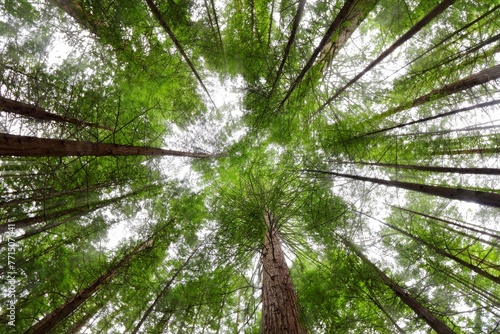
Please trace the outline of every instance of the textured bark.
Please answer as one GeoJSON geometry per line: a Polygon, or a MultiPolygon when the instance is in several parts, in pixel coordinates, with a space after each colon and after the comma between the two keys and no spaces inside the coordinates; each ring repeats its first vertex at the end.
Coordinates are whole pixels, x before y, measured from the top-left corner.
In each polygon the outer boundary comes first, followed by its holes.
{"type": "Polygon", "coordinates": [[[430,166],[408,165],[381,163],[359,162],[348,162],[347,164],[363,165],[368,166],[386,167],[398,169],[410,170],[427,171],[441,173],[467,174],[490,175],[500,175],[500,168],[465,168],[443,167],[430,166]]]}
{"type": "Polygon", "coordinates": [[[94,123],[82,120],[72,117],[61,116],[61,115],[51,113],[40,107],[20,102],[13,100],[0,96],[0,107],[3,111],[20,115],[33,118],[38,120],[47,121],[51,121],[63,123],[69,123],[82,126],[87,126],[99,128],[107,130],[112,131],[112,129],[108,127],[94,123]]]}
{"type": "Polygon", "coordinates": [[[356,82],[363,76],[392,53],[400,46],[411,38],[435,18],[455,2],[457,0],[443,0],[418,22],[388,48],[384,51],[364,69],[352,79],[342,87],[336,91],[332,97],[328,98],[326,102],[319,107],[311,116],[312,117],[318,114],[329,104],[333,101],[348,88],[356,82]]]}
{"type": "Polygon", "coordinates": [[[415,191],[427,194],[452,199],[473,202],[483,205],[495,207],[500,207],[500,194],[456,188],[452,188],[439,186],[434,186],[407,182],[395,181],[360,176],[326,171],[308,169],[303,171],[332,175],[356,180],[370,182],[378,184],[382,184],[391,187],[395,187],[408,190],[415,191]]]}
{"type": "Polygon", "coordinates": [[[374,264],[358,249],[356,245],[345,239],[343,241],[345,245],[359,257],[365,265],[373,270],[381,281],[391,289],[401,301],[409,307],[433,329],[439,334],[454,334],[456,333],[452,330],[431,312],[423,306],[406,291],[401,287],[374,264]]]}
{"type": "Polygon", "coordinates": [[[73,156],[135,156],[139,155],[146,156],[176,156],[201,158],[216,157],[214,155],[154,148],[102,143],[95,143],[83,141],[74,141],[23,136],[12,135],[8,134],[0,134],[0,156],[21,156],[46,157],[50,156],[54,157],[73,156]]]}
{"type": "MultiPolygon", "coordinates": [[[[346,0],[343,6],[323,37],[323,38],[298,76],[292,84],[278,107],[277,112],[281,109],[294,90],[304,77],[307,72],[312,68],[321,53],[320,61],[326,57],[331,60],[345,44],[352,33],[375,5],[378,0],[346,0]]],[[[299,9],[296,17],[294,21],[294,26],[299,24],[300,17],[302,14],[301,4],[299,1],[299,9]]],[[[288,43],[291,47],[292,42],[291,38],[295,32],[292,28],[292,32],[288,43]]],[[[286,58],[284,58],[281,63],[284,64],[286,58]]]]}
{"type": "Polygon", "coordinates": [[[398,113],[398,112],[409,109],[413,107],[419,106],[432,100],[442,98],[471,88],[488,82],[500,78],[500,65],[496,65],[469,76],[465,78],[444,86],[438,89],[434,89],[429,93],[421,96],[408,103],[402,104],[394,108],[388,110],[374,117],[370,120],[368,122],[388,117],[398,113]]]}
{"type": "Polygon", "coordinates": [[[153,246],[153,240],[150,238],[138,246],[131,252],[109,270],[103,274],[89,285],[70,298],[62,305],[39,321],[27,331],[24,334],[43,334],[48,333],[54,329],[58,324],[85,302],[101,288],[115,277],[120,269],[126,266],[132,259],[136,255],[143,250],[153,246]]]}
{"type": "Polygon", "coordinates": [[[289,272],[277,233],[274,218],[271,213],[265,211],[264,218],[268,228],[265,237],[262,255],[262,272],[263,276],[262,287],[262,316],[261,333],[266,334],[302,334],[308,332],[300,325],[297,301],[297,296],[294,289],[289,272]]]}

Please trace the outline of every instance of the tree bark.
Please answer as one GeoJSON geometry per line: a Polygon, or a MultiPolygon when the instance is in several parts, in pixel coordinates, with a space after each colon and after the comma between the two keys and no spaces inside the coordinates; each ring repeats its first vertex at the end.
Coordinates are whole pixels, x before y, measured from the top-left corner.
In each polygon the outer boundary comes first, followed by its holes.
{"type": "Polygon", "coordinates": [[[344,164],[351,164],[368,166],[385,167],[408,170],[413,170],[434,172],[441,173],[467,174],[488,175],[500,175],[500,168],[463,168],[445,167],[427,166],[411,165],[407,165],[384,163],[358,162],[347,162],[344,164]]]}
{"type": "Polygon", "coordinates": [[[261,333],[266,334],[303,334],[308,332],[300,325],[297,301],[297,296],[294,289],[289,272],[277,233],[274,218],[271,213],[265,212],[264,217],[267,227],[262,254],[262,315],[261,333]]]}
{"type": "Polygon", "coordinates": [[[356,82],[363,76],[397,49],[397,48],[410,39],[418,32],[457,0],[443,0],[418,22],[388,48],[384,51],[364,69],[346,84],[335,92],[335,94],[324,103],[310,116],[311,118],[318,114],[329,104],[333,101],[348,88],[356,82]]]}
{"type": "Polygon", "coordinates": [[[68,299],[65,303],[32,326],[25,334],[43,334],[48,333],[54,329],[58,324],[85,302],[101,288],[115,277],[120,269],[124,267],[140,252],[153,246],[153,239],[149,238],[138,246],[131,252],[123,258],[114,266],[95,280],[88,286],[80,291],[72,297],[68,299]]]}
{"type": "Polygon", "coordinates": [[[199,158],[208,158],[218,156],[209,154],[179,151],[155,148],[144,147],[103,143],[95,143],[83,141],[75,141],[55,139],[49,139],[34,137],[5,134],[0,134],[0,156],[21,156],[44,157],[83,156],[135,156],[139,155],[146,156],[175,156],[199,158]]]}
{"type": "Polygon", "coordinates": [[[348,178],[356,180],[385,185],[389,187],[395,187],[408,190],[415,191],[435,196],[477,203],[482,205],[496,207],[500,207],[500,194],[456,188],[452,188],[439,186],[434,186],[407,182],[395,181],[360,176],[319,170],[307,169],[303,171],[310,172],[319,173],[348,178]]]}
{"type": "Polygon", "coordinates": [[[423,306],[406,291],[402,288],[394,281],[389,277],[373,263],[358,249],[356,245],[345,239],[342,239],[343,243],[362,260],[364,264],[375,272],[378,278],[394,292],[399,299],[409,307],[433,329],[439,334],[454,334],[456,333],[452,330],[431,312],[423,306]]]}
{"type": "Polygon", "coordinates": [[[38,120],[47,121],[52,121],[62,123],[69,123],[81,126],[87,126],[99,128],[107,130],[112,132],[112,129],[108,127],[94,123],[82,120],[72,117],[62,116],[57,114],[51,113],[40,107],[5,98],[6,97],[0,96],[0,107],[3,111],[20,115],[33,118],[38,120]]]}

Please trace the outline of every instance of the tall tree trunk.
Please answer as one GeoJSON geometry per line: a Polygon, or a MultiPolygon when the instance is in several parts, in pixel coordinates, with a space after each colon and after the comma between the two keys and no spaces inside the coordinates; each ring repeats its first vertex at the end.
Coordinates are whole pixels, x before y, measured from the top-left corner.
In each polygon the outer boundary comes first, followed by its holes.
{"type": "Polygon", "coordinates": [[[413,107],[419,106],[432,100],[430,99],[442,98],[471,88],[488,82],[500,78],[500,65],[496,65],[469,76],[465,78],[444,86],[438,89],[434,89],[429,93],[421,96],[408,103],[402,104],[375,116],[367,122],[372,122],[378,120],[394,115],[401,111],[409,109],[413,107]]]}
{"type": "MultiPolygon", "coordinates": [[[[340,11],[330,26],[308,61],[288,90],[286,95],[280,104],[276,112],[280,110],[291,95],[293,91],[302,80],[307,72],[312,68],[319,56],[319,62],[326,60],[326,64],[331,61],[345,44],[348,39],[363,20],[374,7],[378,0],[346,0],[340,11]]],[[[300,19],[304,5],[299,2],[299,8],[296,16],[294,20],[294,27],[299,24],[300,19]]],[[[291,47],[293,42],[292,37],[296,32],[292,29],[287,48],[291,47]]],[[[286,58],[284,57],[281,64],[284,65],[286,58]]],[[[287,49],[285,49],[285,57],[287,49]]]]}
{"type": "Polygon", "coordinates": [[[136,247],[135,249],[124,257],[114,266],[95,280],[88,286],[80,291],[72,297],[68,299],[65,303],[55,310],[48,314],[29,329],[25,334],[43,334],[48,333],[54,329],[58,324],[85,302],[103,286],[108,283],[117,275],[119,270],[123,268],[139,253],[145,249],[153,247],[153,239],[149,238],[136,247]]]}
{"type": "Polygon", "coordinates": [[[42,201],[48,199],[70,195],[81,193],[87,193],[87,192],[112,186],[113,185],[112,181],[107,183],[98,184],[92,185],[87,185],[80,187],[68,190],[60,191],[54,191],[47,194],[43,193],[38,194],[27,198],[20,198],[9,201],[4,201],[0,202],[0,208],[5,208],[11,206],[16,206],[27,203],[38,201],[42,201]]]}
{"type": "Polygon", "coordinates": [[[443,0],[418,22],[413,26],[402,36],[392,44],[389,48],[384,51],[364,69],[342,87],[336,91],[334,95],[329,98],[310,116],[311,118],[318,114],[329,104],[333,101],[348,88],[356,82],[363,76],[392,53],[400,46],[411,38],[440,14],[453,4],[457,0],[443,0]]]}
{"type": "Polygon", "coordinates": [[[465,189],[444,187],[440,186],[435,186],[406,182],[387,180],[340,173],[317,170],[307,169],[303,171],[325,174],[342,177],[368,182],[385,185],[389,187],[395,187],[408,190],[415,191],[435,196],[464,201],[473,202],[483,205],[495,207],[500,207],[500,194],[496,193],[491,193],[479,191],[474,191],[465,189]]]}
{"type": "Polygon", "coordinates": [[[377,163],[357,161],[355,162],[346,162],[341,164],[350,164],[368,166],[385,167],[398,169],[409,170],[427,171],[432,172],[443,173],[466,174],[489,175],[500,175],[500,168],[465,168],[445,167],[429,166],[411,165],[407,165],[384,163],[377,163]]]}
{"type": "Polygon", "coordinates": [[[25,156],[40,157],[87,156],[135,156],[139,155],[154,156],[176,156],[200,158],[208,158],[218,156],[209,154],[179,151],[155,148],[104,143],[95,143],[83,141],[76,141],[53,139],[49,139],[34,137],[5,134],[0,134],[0,156],[25,156]]]}
{"type": "Polygon", "coordinates": [[[389,131],[394,129],[425,122],[432,120],[441,118],[449,116],[463,112],[468,111],[479,108],[483,108],[500,104],[500,100],[497,99],[483,103],[457,109],[451,111],[436,115],[409,122],[400,124],[393,126],[369,132],[359,136],[358,136],[353,139],[358,139],[380,133],[389,131]]]}
{"type": "Polygon", "coordinates": [[[496,239],[500,241],[500,235],[496,234],[494,230],[489,229],[476,225],[468,223],[464,223],[462,224],[445,219],[437,217],[405,208],[397,206],[389,205],[393,208],[421,216],[425,218],[441,222],[446,224],[455,226],[488,236],[496,239]]]}
{"type": "Polygon", "coordinates": [[[500,277],[495,276],[484,270],[440,248],[426,241],[393,225],[384,222],[384,225],[410,238],[416,242],[425,246],[437,253],[445,257],[454,261],[459,264],[490,280],[495,283],[500,284],[500,277]]]}
{"type": "Polygon", "coordinates": [[[166,294],[170,289],[172,284],[181,272],[188,264],[192,258],[198,251],[203,243],[200,243],[195,249],[188,257],[183,263],[183,264],[176,269],[173,276],[171,278],[165,285],[161,292],[157,296],[153,302],[144,313],[142,317],[131,333],[134,334],[138,333],[142,325],[160,301],[166,294]]]}
{"type": "Polygon", "coordinates": [[[33,118],[38,120],[47,121],[52,121],[62,123],[69,123],[82,126],[87,126],[99,128],[107,130],[112,131],[112,129],[108,127],[94,123],[82,120],[72,117],[63,116],[56,114],[51,113],[40,107],[20,102],[13,100],[0,96],[0,108],[4,111],[15,114],[33,118]]]}
{"type": "Polygon", "coordinates": [[[297,296],[294,289],[289,272],[277,233],[275,220],[271,213],[265,211],[264,217],[267,227],[262,254],[262,316],[261,333],[266,334],[302,334],[308,332],[300,325],[297,301],[297,296]]]}
{"type": "Polygon", "coordinates": [[[195,68],[194,65],[186,53],[184,49],[175,35],[167,23],[156,4],[151,0],[145,0],[147,4],[158,21],[162,27],[169,36],[173,42],[177,49],[179,51],[191,70],[200,84],[210,100],[214,106],[216,106],[208,90],[202,80],[198,72],[195,68]]]}
{"type": "Polygon", "coordinates": [[[353,252],[360,258],[365,265],[373,270],[379,279],[393,291],[400,300],[408,306],[432,328],[439,334],[454,334],[456,333],[452,330],[431,312],[423,306],[406,291],[402,288],[394,281],[389,277],[373,263],[351,242],[342,238],[342,242],[353,252]]]}

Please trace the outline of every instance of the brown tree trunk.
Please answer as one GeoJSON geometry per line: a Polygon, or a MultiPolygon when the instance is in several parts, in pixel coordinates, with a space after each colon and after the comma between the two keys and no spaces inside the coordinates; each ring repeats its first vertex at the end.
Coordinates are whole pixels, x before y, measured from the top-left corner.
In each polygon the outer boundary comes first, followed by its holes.
{"type": "Polygon", "coordinates": [[[0,156],[15,156],[52,157],[75,156],[135,156],[139,155],[154,156],[176,156],[200,158],[205,158],[216,157],[216,155],[154,148],[123,145],[104,143],[95,143],[83,141],[76,141],[64,140],[12,135],[8,134],[0,134],[0,156]]]}
{"type": "Polygon", "coordinates": [[[22,198],[16,199],[9,201],[0,202],[0,208],[3,208],[16,205],[15,206],[36,201],[42,201],[48,199],[70,195],[81,193],[87,193],[87,192],[107,187],[109,187],[114,183],[108,182],[110,183],[105,183],[93,185],[88,185],[68,190],[62,191],[54,191],[50,193],[46,194],[43,193],[32,196],[28,198],[22,198]]]}
{"type": "Polygon", "coordinates": [[[261,333],[266,334],[302,334],[307,332],[300,324],[296,293],[293,286],[290,275],[276,230],[275,220],[271,213],[265,212],[264,217],[267,227],[262,254],[262,316],[261,333]]]}
{"type": "Polygon", "coordinates": [[[456,188],[452,188],[439,186],[434,186],[407,182],[395,181],[360,176],[340,173],[317,170],[305,170],[303,171],[332,175],[362,181],[385,185],[389,187],[395,187],[408,190],[415,191],[435,196],[464,201],[473,202],[483,205],[495,207],[500,207],[500,194],[456,188]]]}
{"type": "MultiPolygon", "coordinates": [[[[354,31],[373,8],[379,0],[346,0],[343,6],[323,37],[323,38],[298,76],[290,87],[285,97],[281,102],[277,110],[277,113],[282,108],[287,100],[291,95],[293,91],[302,80],[305,75],[313,66],[320,55],[319,62],[326,60],[327,63],[331,61],[339,51],[345,44],[354,31]]],[[[300,17],[303,9],[299,1],[299,8],[296,16],[294,20],[294,27],[299,24],[300,17]]],[[[295,32],[292,28],[292,32],[287,47],[291,47],[293,40],[291,39],[295,32]]],[[[281,64],[284,65],[286,58],[284,57],[281,64]]]]}
{"type": "Polygon", "coordinates": [[[393,291],[401,301],[409,307],[433,329],[439,334],[454,334],[456,333],[452,330],[431,312],[423,306],[406,291],[401,287],[374,264],[358,249],[356,245],[345,239],[343,239],[343,243],[362,260],[363,263],[374,271],[379,279],[393,291]]]}
{"type": "Polygon", "coordinates": [[[58,324],[85,302],[93,295],[104,285],[110,281],[117,275],[119,270],[127,265],[132,259],[136,255],[143,250],[153,246],[153,239],[149,238],[138,246],[115,265],[105,273],[95,280],[88,286],[80,291],[72,297],[68,299],[65,303],[32,326],[25,334],[43,334],[51,332],[58,324]]]}
{"type": "Polygon", "coordinates": [[[63,123],[69,123],[82,126],[87,126],[99,128],[107,130],[112,131],[112,129],[108,127],[94,123],[82,120],[72,117],[61,116],[61,115],[51,113],[40,107],[20,102],[13,100],[0,96],[0,107],[3,111],[20,115],[33,118],[38,120],[47,121],[51,121],[63,123]]]}
{"type": "Polygon", "coordinates": [[[427,247],[437,253],[447,258],[452,260],[478,274],[500,285],[500,277],[495,276],[484,270],[440,248],[432,244],[397,227],[390,224],[384,223],[384,225],[410,238],[418,243],[423,245],[427,247]]]}
{"type": "Polygon", "coordinates": [[[419,106],[430,101],[432,99],[441,98],[460,92],[496,79],[500,78],[500,65],[496,65],[469,76],[465,78],[444,86],[438,89],[434,89],[429,93],[421,96],[413,100],[412,102],[403,104],[377,115],[367,122],[377,120],[391,116],[401,111],[409,109],[413,107],[419,106]]]}
{"type": "Polygon", "coordinates": [[[495,105],[500,104],[500,100],[493,100],[488,102],[482,103],[467,107],[461,108],[444,113],[409,122],[400,124],[394,126],[388,127],[378,130],[369,132],[363,135],[354,138],[357,139],[376,134],[389,131],[394,129],[425,122],[432,120],[449,116],[462,112],[469,111],[474,109],[487,107],[495,105]]]}
{"type": "Polygon", "coordinates": [[[443,0],[418,22],[388,48],[384,51],[364,69],[352,79],[339,89],[335,93],[332,97],[328,98],[326,102],[319,107],[310,117],[313,117],[318,114],[329,104],[333,101],[348,88],[356,82],[363,76],[392,53],[400,46],[411,38],[435,18],[453,4],[457,0],[443,0]]]}
{"type": "Polygon", "coordinates": [[[469,174],[488,175],[500,175],[500,168],[465,168],[443,167],[430,166],[408,165],[395,164],[383,163],[359,162],[347,162],[344,164],[351,164],[368,166],[385,167],[408,170],[413,170],[434,172],[441,173],[469,174]]]}
{"type": "Polygon", "coordinates": [[[179,51],[191,70],[206,93],[213,105],[215,106],[215,102],[213,101],[211,96],[208,90],[204,84],[199,74],[195,68],[194,65],[184,50],[184,49],[164,18],[159,9],[153,1],[154,0],[145,0],[147,4],[158,21],[162,27],[172,40],[178,51],[179,51]]]}

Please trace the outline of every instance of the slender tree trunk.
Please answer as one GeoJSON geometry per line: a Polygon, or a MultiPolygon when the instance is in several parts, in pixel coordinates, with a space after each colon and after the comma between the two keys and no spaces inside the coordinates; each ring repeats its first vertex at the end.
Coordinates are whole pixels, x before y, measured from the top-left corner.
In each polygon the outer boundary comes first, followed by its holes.
{"type": "Polygon", "coordinates": [[[483,227],[477,225],[471,224],[462,224],[423,213],[408,209],[397,206],[389,205],[393,208],[424,217],[429,219],[438,221],[446,224],[455,226],[488,236],[496,239],[500,241],[500,235],[496,234],[494,230],[487,229],[483,227]]]}
{"type": "Polygon", "coordinates": [[[47,121],[52,121],[62,123],[69,123],[81,126],[87,126],[99,128],[107,130],[112,131],[112,129],[108,127],[94,123],[82,120],[72,117],[63,116],[56,114],[51,113],[40,107],[20,102],[13,100],[0,96],[0,108],[4,111],[15,114],[33,118],[38,120],[47,121]]]}
{"type": "MultiPolygon", "coordinates": [[[[154,187],[155,186],[148,186],[141,189],[118,197],[105,200],[92,205],[87,204],[51,213],[44,213],[40,215],[19,220],[12,222],[8,222],[0,225],[0,234],[6,232],[9,226],[15,226],[16,229],[29,227],[35,224],[63,217],[67,215],[73,215],[73,217],[79,217],[111,204],[116,203],[124,199],[140,193],[154,187]]],[[[59,225],[72,219],[68,219],[58,223],[54,223],[48,226],[43,227],[37,231],[32,231],[28,232],[24,235],[19,236],[16,240],[20,240],[32,235],[37,234],[48,229],[59,225]]]]}
{"type": "Polygon", "coordinates": [[[394,126],[388,127],[378,130],[369,132],[363,135],[356,137],[355,139],[363,138],[369,136],[380,133],[389,131],[398,128],[406,127],[407,126],[421,123],[449,116],[463,112],[468,111],[479,108],[483,108],[500,104],[500,100],[493,100],[488,102],[482,103],[467,107],[461,108],[444,113],[409,122],[400,124],[394,126]]]}
{"type": "Polygon", "coordinates": [[[376,298],[376,297],[369,294],[368,296],[369,298],[377,307],[389,320],[397,330],[400,334],[406,334],[406,333],[397,323],[393,318],[385,309],[376,298]]]}
{"type": "Polygon", "coordinates": [[[76,141],[64,140],[12,135],[8,134],[0,134],[0,156],[21,156],[44,157],[52,156],[52,157],[75,156],[135,156],[139,155],[154,156],[176,156],[200,158],[205,158],[216,157],[216,155],[154,148],[104,143],[95,143],[83,141],[76,141]]]}
{"type": "Polygon", "coordinates": [[[142,317],[131,333],[134,334],[138,333],[142,325],[160,301],[166,294],[170,289],[172,284],[177,277],[188,264],[192,258],[199,250],[202,243],[200,243],[192,253],[188,257],[181,266],[176,269],[174,274],[171,278],[166,284],[162,290],[157,296],[153,302],[144,313],[142,317]]]}
{"type": "Polygon", "coordinates": [[[443,0],[418,22],[388,48],[384,51],[363,70],[341,88],[337,90],[333,96],[327,99],[327,101],[323,104],[310,116],[311,118],[318,114],[329,104],[333,101],[348,88],[356,82],[363,76],[382,61],[404,43],[413,37],[418,32],[439,15],[455,2],[457,0],[443,0]]]}
{"type": "Polygon", "coordinates": [[[347,162],[343,164],[351,164],[368,166],[385,167],[408,170],[428,171],[432,172],[443,173],[466,174],[491,175],[500,175],[500,168],[465,168],[443,167],[428,166],[410,165],[393,164],[385,163],[357,162],[347,162]]]}
{"type": "Polygon", "coordinates": [[[378,278],[394,292],[401,301],[409,307],[433,329],[439,334],[454,334],[456,333],[452,330],[431,312],[423,306],[406,291],[401,287],[374,264],[358,249],[356,245],[345,239],[343,239],[343,243],[361,259],[364,264],[375,272],[378,278]]]}
{"type": "Polygon", "coordinates": [[[42,201],[48,199],[70,195],[81,193],[86,193],[95,190],[105,188],[114,184],[109,182],[110,183],[105,183],[93,185],[88,185],[68,190],[62,191],[56,191],[46,194],[43,193],[32,196],[28,198],[20,198],[13,200],[4,202],[0,202],[0,208],[5,208],[11,206],[16,206],[27,203],[38,201],[42,201]]]}
{"type": "Polygon", "coordinates": [[[274,218],[271,213],[265,211],[264,218],[268,229],[266,235],[262,255],[262,271],[263,275],[262,282],[262,318],[261,333],[266,334],[302,334],[307,331],[300,325],[297,298],[291,279],[289,270],[287,265],[285,259],[277,233],[274,218]]]}
{"type": "Polygon", "coordinates": [[[456,150],[444,151],[433,153],[433,155],[468,155],[472,154],[489,155],[493,154],[500,153],[500,147],[490,147],[488,148],[478,148],[474,149],[456,150]]]}
{"type": "Polygon", "coordinates": [[[421,96],[408,103],[402,104],[375,116],[367,122],[372,122],[378,120],[394,115],[401,111],[409,109],[413,107],[419,106],[432,100],[430,99],[442,98],[471,88],[488,82],[500,78],[500,65],[496,65],[469,76],[465,78],[444,86],[438,89],[434,89],[429,93],[421,96]]]}
{"type": "Polygon", "coordinates": [[[191,70],[202,87],[210,100],[215,107],[215,104],[208,90],[202,80],[198,72],[195,68],[194,65],[186,53],[184,49],[164,18],[159,9],[153,1],[154,0],[145,0],[147,4],[158,21],[162,27],[169,36],[173,42],[177,49],[179,51],[191,70]]]}
{"type": "MultiPolygon", "coordinates": [[[[344,45],[355,30],[379,0],[346,0],[343,6],[323,37],[321,41],[300,73],[290,87],[285,97],[281,102],[277,110],[279,112],[296,87],[301,82],[305,75],[314,65],[319,55],[319,61],[327,60],[327,63],[332,60],[344,45]]],[[[280,66],[280,70],[285,63],[289,49],[293,43],[296,31],[298,27],[305,3],[305,1],[301,1],[294,21],[292,31],[280,66]]]]}
{"type": "Polygon", "coordinates": [[[456,256],[451,254],[428,242],[423,240],[422,239],[399,228],[390,224],[384,223],[384,225],[410,238],[420,244],[424,245],[435,252],[445,257],[454,261],[459,264],[490,280],[495,283],[500,284],[500,277],[495,276],[484,270],[456,256]]]}
{"type": "Polygon", "coordinates": [[[48,333],[54,329],[58,324],[85,302],[103,286],[108,283],[117,275],[119,270],[123,268],[139,253],[145,249],[153,247],[153,239],[149,238],[138,246],[131,252],[123,258],[114,266],[95,280],[88,286],[80,291],[72,297],[68,299],[65,303],[32,326],[25,334],[43,334],[48,333]]]}
{"type": "Polygon", "coordinates": [[[340,173],[325,171],[308,169],[303,171],[332,175],[362,181],[385,185],[389,187],[395,187],[408,190],[415,191],[435,196],[477,203],[482,205],[496,207],[500,207],[500,194],[456,188],[452,188],[439,186],[433,186],[407,182],[395,181],[380,179],[340,173]]]}

